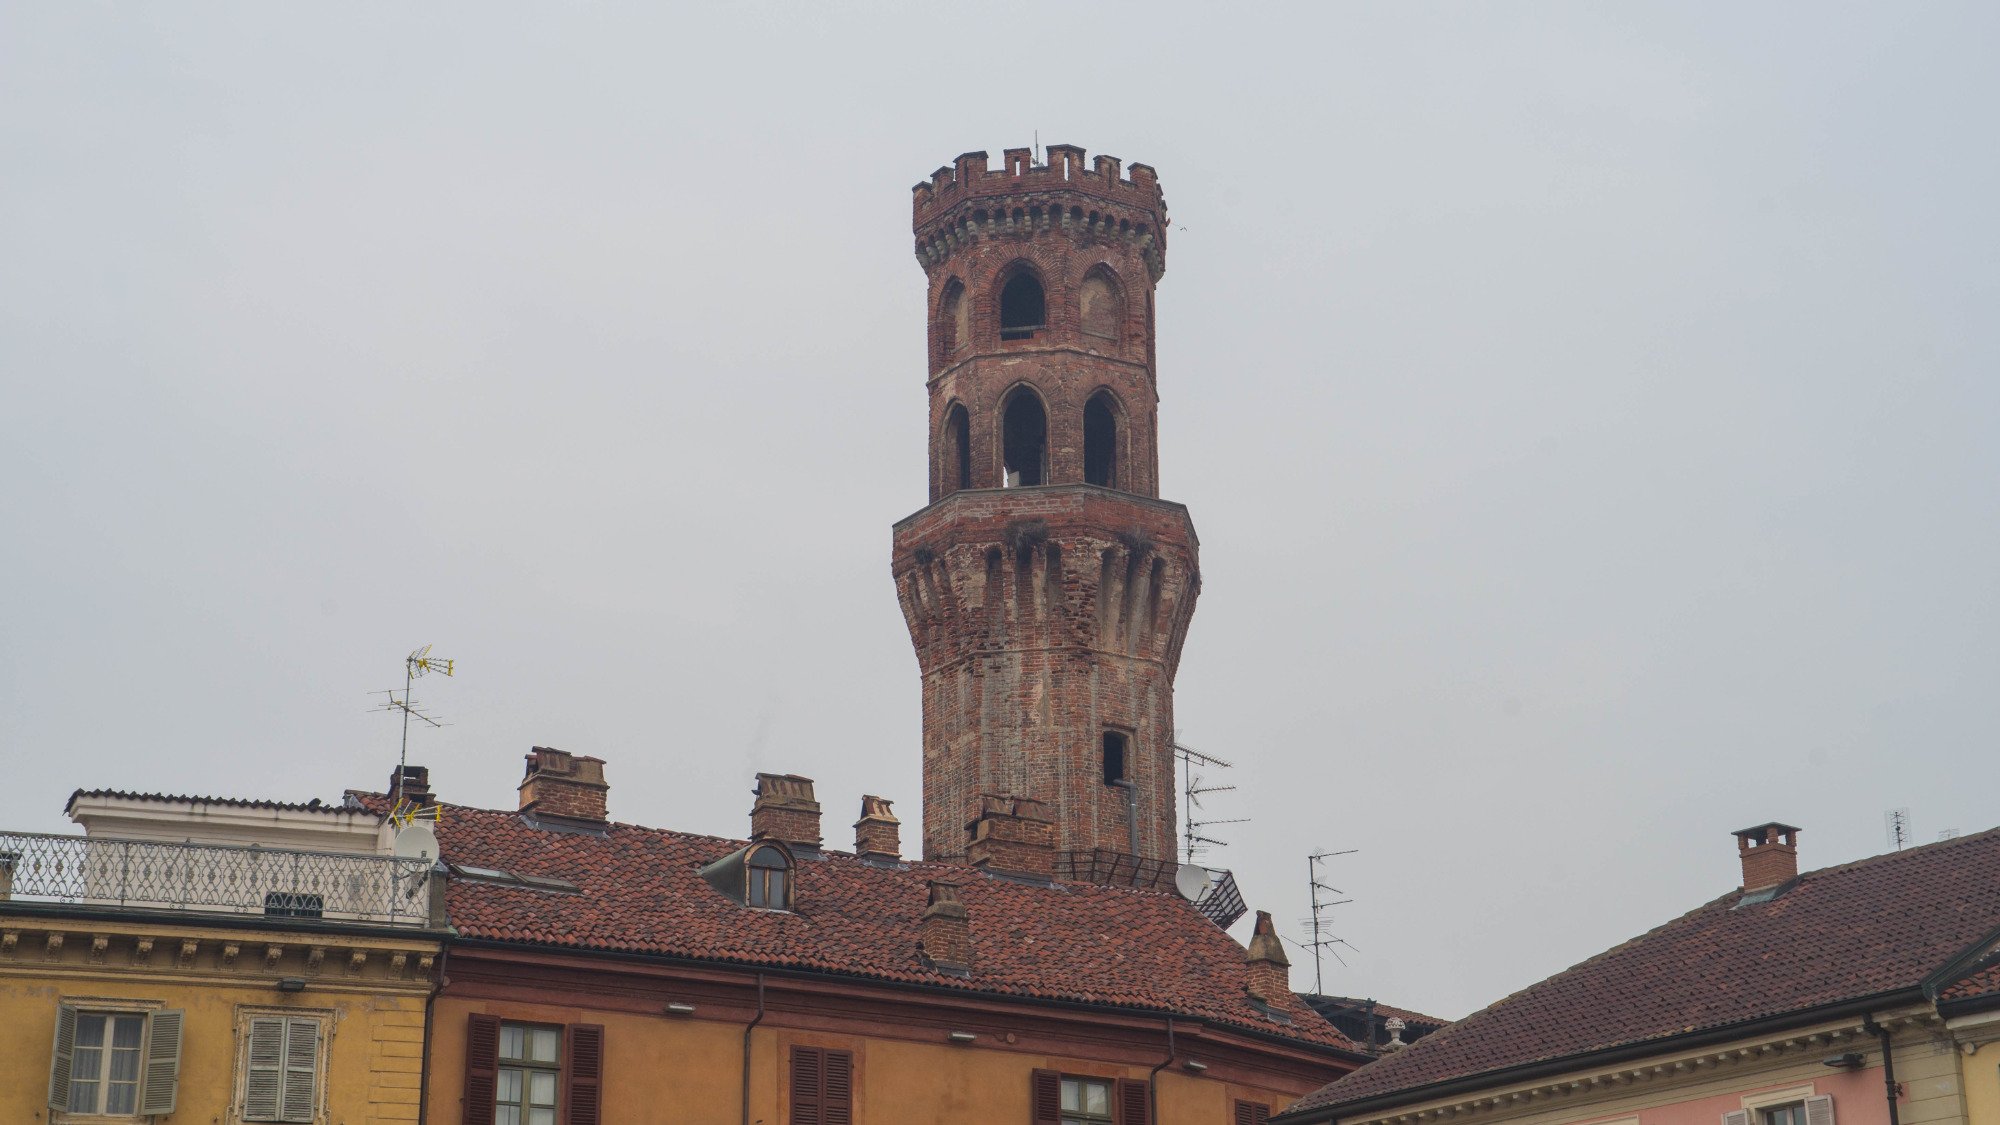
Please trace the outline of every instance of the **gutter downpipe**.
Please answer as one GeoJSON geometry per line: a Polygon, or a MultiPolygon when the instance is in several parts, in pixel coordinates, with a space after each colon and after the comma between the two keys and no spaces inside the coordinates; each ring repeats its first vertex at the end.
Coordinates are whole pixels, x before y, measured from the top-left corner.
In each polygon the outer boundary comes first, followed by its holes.
{"type": "Polygon", "coordinates": [[[428,1064],[432,1049],[433,1011],[437,996],[447,984],[446,970],[448,965],[449,947],[441,944],[435,982],[427,997],[425,1006],[422,1047],[422,1057],[425,1063],[420,1072],[418,1125],[426,1125],[428,1107],[428,1080],[431,1068],[428,1064]]]}
{"type": "Polygon", "coordinates": [[[744,1025],[744,1125],[750,1125],[750,1035],[760,1023],[764,1023],[764,973],[757,973],[756,978],[756,1018],[744,1025]]]}
{"type": "Polygon", "coordinates": [[[1864,1014],[1863,1030],[1875,1036],[1880,1044],[1883,1054],[1885,1092],[1889,1125],[1899,1125],[1898,1095],[1899,1089],[1895,1076],[1890,1031],[1873,1021],[1872,1014],[1864,1014]]]}
{"type": "Polygon", "coordinates": [[[1149,1107],[1149,1120],[1154,1123],[1159,1122],[1157,1076],[1161,1070],[1172,1063],[1176,1056],[1174,1019],[1169,1017],[1166,1024],[1167,1028],[1168,1052],[1167,1057],[1150,1070],[1147,1078],[1149,1107]]]}

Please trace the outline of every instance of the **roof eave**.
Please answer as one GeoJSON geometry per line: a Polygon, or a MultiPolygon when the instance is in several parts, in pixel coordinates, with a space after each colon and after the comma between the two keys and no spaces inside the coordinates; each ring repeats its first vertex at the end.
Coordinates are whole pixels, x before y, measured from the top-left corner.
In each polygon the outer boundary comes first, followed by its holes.
{"type": "Polygon", "coordinates": [[[1338,1121],[1417,1101],[1425,1101],[1492,1086],[1546,1077],[1572,1070],[1643,1057],[1676,1048],[1691,1048],[1847,1015],[1864,1014],[1883,1005],[1926,1001],[1922,986],[1914,986],[1719,1027],[1688,1032],[1472,1074],[1296,1112],[1290,1110],[1272,1117],[1272,1125],[1335,1125],[1338,1121]]]}

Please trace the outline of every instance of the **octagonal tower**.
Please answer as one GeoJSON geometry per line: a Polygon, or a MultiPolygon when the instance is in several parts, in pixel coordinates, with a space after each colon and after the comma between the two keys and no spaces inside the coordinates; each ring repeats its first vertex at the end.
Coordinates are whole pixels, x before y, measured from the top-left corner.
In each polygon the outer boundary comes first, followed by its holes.
{"type": "Polygon", "coordinates": [[[1101,155],[1087,168],[1083,149],[1056,144],[1038,166],[1027,149],[1006,149],[1003,169],[989,170],[985,153],[968,153],[914,188],[915,250],[928,279],[931,505],[896,524],[892,570],[924,680],[924,855],[934,859],[962,858],[980,794],[1005,793],[1041,799],[1054,819],[1059,871],[1154,883],[1174,870],[1176,826],[1171,685],[1199,586],[1196,537],[1184,507],[1159,499],[1152,291],[1164,270],[1167,215],[1154,170],[1101,155]]]}

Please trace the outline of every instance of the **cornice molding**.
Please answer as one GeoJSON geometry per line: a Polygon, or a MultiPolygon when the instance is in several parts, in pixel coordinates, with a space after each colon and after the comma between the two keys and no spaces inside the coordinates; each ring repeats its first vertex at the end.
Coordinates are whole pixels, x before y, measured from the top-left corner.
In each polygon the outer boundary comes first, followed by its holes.
{"type": "Polygon", "coordinates": [[[166,925],[110,924],[17,915],[0,919],[0,977],[47,977],[52,975],[133,978],[270,988],[278,978],[293,976],[305,979],[309,990],[428,991],[433,985],[441,947],[436,938],[399,940],[373,935],[276,934],[233,930],[225,925],[166,925]],[[328,948],[338,950],[337,969],[325,963],[328,948]]]}

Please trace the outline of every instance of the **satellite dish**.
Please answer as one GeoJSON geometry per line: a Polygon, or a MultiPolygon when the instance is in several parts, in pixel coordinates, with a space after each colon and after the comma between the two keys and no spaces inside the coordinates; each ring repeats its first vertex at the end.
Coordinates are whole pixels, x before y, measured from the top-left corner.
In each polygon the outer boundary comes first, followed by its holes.
{"type": "Polygon", "coordinates": [[[397,831],[394,841],[394,854],[401,858],[435,861],[440,853],[436,832],[430,825],[422,822],[412,822],[397,831]]]}
{"type": "Polygon", "coordinates": [[[1181,864],[1176,872],[1174,881],[1177,890],[1181,896],[1190,901],[1197,901],[1210,887],[1211,879],[1207,869],[1198,864],[1181,864]]]}

